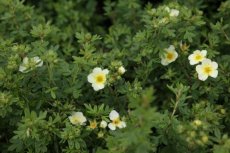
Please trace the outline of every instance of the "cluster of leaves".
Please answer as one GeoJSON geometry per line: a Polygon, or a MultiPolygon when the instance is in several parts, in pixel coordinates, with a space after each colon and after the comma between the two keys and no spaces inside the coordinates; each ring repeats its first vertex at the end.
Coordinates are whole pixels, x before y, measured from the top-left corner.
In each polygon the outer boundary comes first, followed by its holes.
{"type": "Polygon", "coordinates": [[[230,59],[229,51],[230,43],[230,0],[214,1],[216,2],[201,0],[179,0],[175,2],[167,0],[160,2],[150,2],[139,0],[106,0],[102,1],[92,0],[39,0],[0,0],[0,149],[1,153],[12,152],[44,153],[48,152],[57,153],[63,152],[70,153],[168,153],[172,152],[179,153],[230,153],[229,125],[230,121],[230,59]],[[108,118],[108,114],[113,108],[126,118],[127,128],[111,131],[90,130],[83,126],[72,125],[67,117],[74,111],[82,112],[91,119],[108,118]],[[189,64],[188,57],[195,49],[206,49],[208,53],[208,58],[213,59],[218,63],[218,75],[217,79],[209,78],[204,82],[200,81],[194,68],[189,64]],[[87,81],[87,76],[95,67],[108,68],[110,71],[108,80],[113,83],[107,85],[103,90],[95,92],[87,81]],[[26,73],[20,73],[19,67],[24,57],[33,57],[38,55],[44,62],[43,66],[26,73]],[[179,55],[178,59],[167,66],[161,65],[159,56],[170,45],[174,45],[179,55]],[[170,17],[165,7],[176,9],[180,12],[177,17],[170,17]],[[127,71],[121,78],[116,75],[118,66],[124,66],[127,71]]]}

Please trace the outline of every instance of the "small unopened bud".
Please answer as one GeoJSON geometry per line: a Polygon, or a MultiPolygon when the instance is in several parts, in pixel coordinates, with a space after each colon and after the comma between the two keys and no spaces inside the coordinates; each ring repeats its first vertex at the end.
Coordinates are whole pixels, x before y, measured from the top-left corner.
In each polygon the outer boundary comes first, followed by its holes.
{"type": "Polygon", "coordinates": [[[107,126],[107,122],[103,120],[102,120],[100,124],[101,129],[102,128],[106,128],[107,126]]]}
{"type": "Polygon", "coordinates": [[[104,137],[104,133],[101,131],[97,134],[98,138],[100,138],[104,137]]]}
{"type": "Polygon", "coordinates": [[[204,135],[204,137],[203,135],[201,139],[203,143],[207,143],[208,141],[208,136],[204,135]]]}
{"type": "Polygon", "coordinates": [[[125,68],[122,66],[121,65],[118,69],[118,73],[122,75],[123,74],[126,72],[125,68]]]}
{"type": "Polygon", "coordinates": [[[26,133],[27,137],[31,137],[30,136],[31,129],[29,128],[27,128],[26,133]]]}
{"type": "Polygon", "coordinates": [[[90,121],[89,129],[90,127],[90,129],[94,129],[97,128],[97,124],[96,120],[92,120],[94,121],[90,121]]]}
{"type": "Polygon", "coordinates": [[[220,110],[221,114],[225,114],[226,112],[226,110],[224,109],[222,109],[220,110]]]}
{"type": "Polygon", "coordinates": [[[197,119],[193,121],[194,125],[199,126],[202,124],[202,121],[201,121],[197,119]]]}
{"type": "Polygon", "coordinates": [[[182,40],[180,43],[180,48],[183,52],[188,50],[190,46],[185,43],[182,43],[182,40]]]}

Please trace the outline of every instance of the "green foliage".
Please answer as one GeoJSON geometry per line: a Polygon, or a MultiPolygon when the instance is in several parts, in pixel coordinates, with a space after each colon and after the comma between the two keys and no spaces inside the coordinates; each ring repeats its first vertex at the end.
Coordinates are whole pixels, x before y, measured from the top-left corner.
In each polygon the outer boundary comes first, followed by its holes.
{"type": "Polygon", "coordinates": [[[230,0],[209,1],[201,0],[154,1],[138,0],[105,0],[101,1],[93,0],[58,0],[54,1],[46,0],[0,0],[0,153],[59,153],[63,152],[70,153],[212,153],[230,153],[230,126],[230,103],[230,57],[229,53],[230,41],[230,0]],[[207,58],[218,63],[218,76],[214,78],[209,76],[207,80],[201,81],[198,76],[196,65],[190,65],[188,57],[196,50],[207,50],[207,58]],[[174,46],[178,55],[177,59],[166,66],[162,65],[162,57],[166,58],[165,51],[170,45],[174,46]],[[101,78],[90,82],[89,74],[95,77],[94,68],[100,68],[104,70],[101,78]],[[96,92],[93,87],[105,78],[104,88],[96,92]],[[110,118],[112,110],[116,110],[120,115],[114,119],[110,118]],[[84,115],[74,120],[69,119],[77,113],[84,115]],[[108,123],[107,127],[101,126],[102,120],[108,123]],[[23,66],[31,66],[30,71],[26,71],[23,66]],[[111,125],[117,125],[116,130],[112,130],[111,125]],[[103,76],[106,69],[110,72],[103,76]]]}

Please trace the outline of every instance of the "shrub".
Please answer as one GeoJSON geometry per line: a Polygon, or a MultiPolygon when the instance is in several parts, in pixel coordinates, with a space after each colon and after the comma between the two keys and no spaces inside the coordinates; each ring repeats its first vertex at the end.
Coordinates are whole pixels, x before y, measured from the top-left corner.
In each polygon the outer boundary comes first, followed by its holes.
{"type": "Polygon", "coordinates": [[[0,98],[0,152],[57,153],[63,152],[70,153],[210,153],[230,153],[229,125],[230,121],[229,106],[230,94],[230,57],[229,53],[230,41],[230,0],[216,1],[192,0],[164,1],[152,2],[137,0],[98,1],[94,0],[58,0],[54,1],[46,0],[37,1],[29,0],[0,0],[0,98]]]}

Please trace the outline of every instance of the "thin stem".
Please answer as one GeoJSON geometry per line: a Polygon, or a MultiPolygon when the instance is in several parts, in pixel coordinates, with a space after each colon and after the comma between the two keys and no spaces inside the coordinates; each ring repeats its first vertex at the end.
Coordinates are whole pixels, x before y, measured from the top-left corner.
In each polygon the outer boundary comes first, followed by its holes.
{"type": "Polygon", "coordinates": [[[170,127],[171,127],[172,123],[172,119],[175,114],[180,100],[179,99],[181,95],[181,89],[176,96],[176,103],[175,103],[173,111],[170,118],[169,123],[165,130],[166,135],[167,134],[170,127]]]}
{"type": "Polygon", "coordinates": [[[171,115],[171,120],[172,118],[176,112],[178,105],[180,101],[179,99],[181,95],[181,91],[180,90],[176,96],[176,103],[175,103],[173,111],[171,115]]]}
{"type": "Polygon", "coordinates": [[[51,84],[55,84],[53,80],[53,75],[52,66],[51,65],[47,63],[48,72],[49,78],[49,82],[50,86],[51,84]]]}
{"type": "Polygon", "coordinates": [[[222,31],[227,40],[230,40],[230,39],[224,30],[222,28],[222,31]]]}

